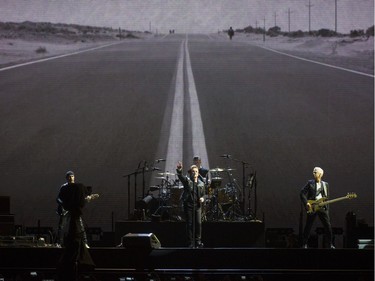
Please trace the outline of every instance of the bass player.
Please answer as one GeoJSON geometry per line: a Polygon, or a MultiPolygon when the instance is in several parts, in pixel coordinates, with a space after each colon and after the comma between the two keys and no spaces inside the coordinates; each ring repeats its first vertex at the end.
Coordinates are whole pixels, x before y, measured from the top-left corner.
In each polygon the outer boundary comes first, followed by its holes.
{"type": "Polygon", "coordinates": [[[324,228],[325,234],[328,240],[329,248],[334,249],[332,229],[330,221],[328,204],[316,211],[313,211],[313,207],[309,201],[312,200],[318,200],[322,198],[328,198],[329,194],[329,184],[321,179],[324,173],[323,169],[319,167],[315,167],[313,170],[313,175],[314,179],[308,180],[305,186],[301,189],[300,193],[300,197],[301,201],[307,212],[306,222],[303,234],[302,248],[307,248],[309,238],[311,229],[315,220],[316,216],[318,216],[324,228]]]}

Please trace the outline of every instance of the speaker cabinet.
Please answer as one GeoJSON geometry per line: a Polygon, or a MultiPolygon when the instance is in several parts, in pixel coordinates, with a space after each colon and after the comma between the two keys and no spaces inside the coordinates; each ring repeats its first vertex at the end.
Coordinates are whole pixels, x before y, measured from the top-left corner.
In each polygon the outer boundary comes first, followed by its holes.
{"type": "Polygon", "coordinates": [[[122,237],[122,246],[128,249],[143,249],[147,250],[160,248],[161,244],[159,240],[154,233],[129,233],[122,237]]]}

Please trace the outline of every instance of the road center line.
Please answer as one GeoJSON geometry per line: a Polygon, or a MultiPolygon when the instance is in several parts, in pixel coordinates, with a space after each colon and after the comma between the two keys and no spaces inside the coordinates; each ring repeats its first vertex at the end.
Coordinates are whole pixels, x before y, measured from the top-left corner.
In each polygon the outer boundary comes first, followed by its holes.
{"type": "Polygon", "coordinates": [[[184,46],[184,42],[182,42],[180,46],[180,50],[177,69],[175,90],[171,120],[171,123],[167,150],[165,168],[166,171],[174,171],[178,161],[182,161],[183,153],[183,124],[184,94],[183,66],[184,53],[183,50],[184,46]]]}
{"type": "Polygon", "coordinates": [[[202,161],[206,167],[209,167],[209,164],[205,139],[202,120],[201,115],[199,102],[193,74],[192,70],[191,65],[190,57],[188,47],[188,39],[185,42],[185,50],[186,62],[187,76],[188,88],[190,99],[190,107],[192,126],[192,140],[193,156],[199,155],[201,157],[202,161]]]}

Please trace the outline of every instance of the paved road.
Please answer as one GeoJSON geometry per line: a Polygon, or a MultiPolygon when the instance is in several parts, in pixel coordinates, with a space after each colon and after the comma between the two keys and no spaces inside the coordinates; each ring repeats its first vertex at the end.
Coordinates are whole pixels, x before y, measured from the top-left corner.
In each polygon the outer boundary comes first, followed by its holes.
{"type": "MultiPolygon", "coordinates": [[[[44,226],[54,226],[57,222],[54,212],[54,199],[68,169],[74,170],[78,180],[94,187],[94,191],[103,196],[88,206],[85,217],[88,226],[100,226],[107,230],[111,228],[112,211],[115,220],[128,218],[128,209],[134,210],[134,197],[143,197],[143,174],[137,176],[137,190],[132,176],[130,203],[129,207],[127,178],[123,176],[134,172],[145,165],[173,172],[176,160],[183,160],[185,167],[189,165],[194,154],[202,155],[204,165],[211,167],[234,168],[233,176],[241,186],[243,178],[241,162],[246,162],[245,177],[256,171],[257,185],[257,206],[254,202],[254,189],[245,188],[241,196],[245,203],[243,210],[247,213],[256,209],[258,218],[265,216],[266,227],[293,227],[298,231],[299,204],[298,191],[312,175],[312,167],[321,166],[325,171],[325,179],[331,184],[331,198],[344,196],[349,192],[356,192],[359,196],[356,200],[337,203],[331,209],[333,225],[343,227],[346,212],[353,210],[368,222],[373,222],[374,150],[374,115],[373,78],[303,61],[278,54],[250,45],[213,36],[176,34],[165,37],[139,41],[131,41],[92,51],[16,68],[0,72],[0,108],[1,146],[0,159],[2,174],[1,194],[11,196],[11,207],[18,224],[35,225],[39,219],[44,226]],[[222,154],[230,154],[231,158],[222,158],[222,154]],[[155,159],[167,160],[156,164],[155,159]]],[[[159,183],[156,172],[146,171],[144,187],[159,183]]]]}

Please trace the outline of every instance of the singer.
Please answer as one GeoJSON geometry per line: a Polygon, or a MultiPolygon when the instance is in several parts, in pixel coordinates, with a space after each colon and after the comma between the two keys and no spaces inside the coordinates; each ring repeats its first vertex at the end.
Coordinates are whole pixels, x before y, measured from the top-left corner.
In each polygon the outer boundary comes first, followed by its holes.
{"type": "Polygon", "coordinates": [[[205,168],[202,166],[202,162],[200,156],[194,156],[193,160],[193,164],[196,166],[197,166],[199,174],[198,175],[199,180],[201,180],[207,187],[208,183],[208,180],[209,170],[205,168]]]}
{"type": "Polygon", "coordinates": [[[203,182],[199,178],[199,171],[197,165],[192,165],[188,172],[189,176],[182,176],[182,169],[183,167],[182,162],[178,162],[176,170],[179,179],[184,186],[184,190],[182,196],[183,205],[186,223],[186,230],[188,246],[191,248],[203,248],[203,243],[201,242],[202,224],[202,204],[204,201],[205,187],[203,182]]]}

